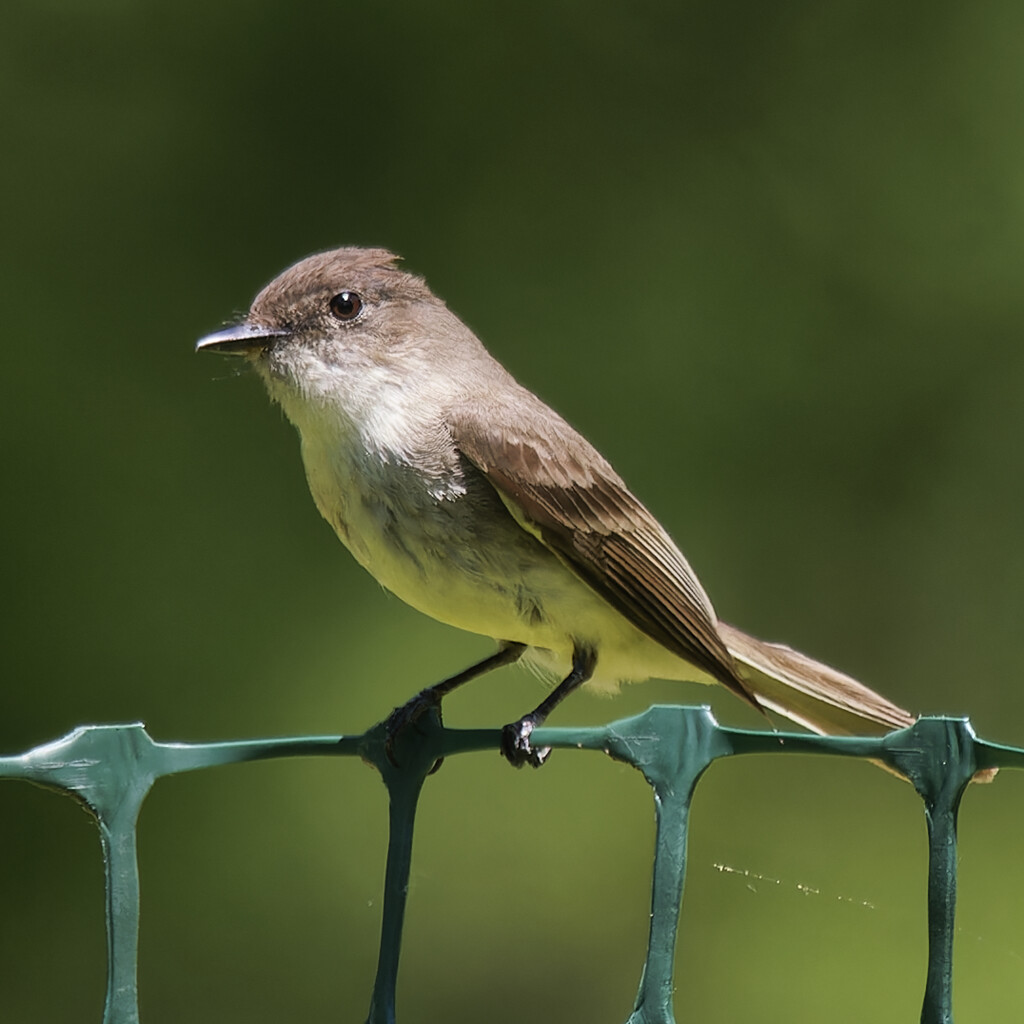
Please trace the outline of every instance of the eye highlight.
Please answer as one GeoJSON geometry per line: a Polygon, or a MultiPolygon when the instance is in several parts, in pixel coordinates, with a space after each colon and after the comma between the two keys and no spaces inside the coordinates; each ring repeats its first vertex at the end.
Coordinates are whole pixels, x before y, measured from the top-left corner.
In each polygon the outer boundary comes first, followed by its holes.
{"type": "Polygon", "coordinates": [[[342,291],[331,298],[329,304],[330,313],[337,319],[343,321],[352,321],[359,316],[363,308],[363,302],[359,295],[350,291],[342,291]]]}

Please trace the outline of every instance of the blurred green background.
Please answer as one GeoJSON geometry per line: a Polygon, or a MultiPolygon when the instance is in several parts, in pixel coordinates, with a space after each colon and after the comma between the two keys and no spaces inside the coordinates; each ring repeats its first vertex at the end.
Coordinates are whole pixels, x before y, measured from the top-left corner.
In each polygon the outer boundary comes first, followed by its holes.
{"type": "MultiPolygon", "coordinates": [[[[336,542],[308,499],[293,430],[234,363],[192,355],[194,340],[244,309],[260,286],[298,257],[340,244],[384,244],[403,254],[516,374],[586,432],[681,542],[724,618],[832,662],[919,712],[969,714],[983,737],[1024,745],[1024,693],[1018,673],[1024,589],[1024,288],[1024,7],[1015,2],[681,2],[369,3],[8,0],[0,13],[4,333],[4,578],[0,751],[16,753],[81,723],[143,720],[159,740],[361,731],[416,690],[491,650],[489,643],[425,620],[379,590],[336,542]]],[[[398,1005],[403,1022],[624,1021],[632,1004],[646,933],[654,815],[640,775],[596,755],[558,753],[541,773],[511,772],[496,755],[452,758],[424,791],[398,1005]]],[[[781,757],[716,765],[696,797],[676,996],[681,1022],[917,1020],[925,966],[924,822],[914,793],[870,765],[781,757]]],[[[143,1021],[363,1021],[376,954],[385,832],[384,790],[372,772],[354,761],[253,764],[160,782],[141,816],[143,1021]]],[[[19,784],[2,785],[0,1019],[29,1024],[99,1021],[104,971],[101,864],[94,828],[70,801],[19,784]]],[[[956,986],[959,1020],[1015,1020],[1024,995],[1021,780],[1008,774],[965,799],[956,986]]],[[[609,703],[579,695],[551,723],[603,722],[659,701],[706,702],[728,723],[757,724],[729,694],[651,682],[609,703]]],[[[541,690],[515,668],[471,687],[447,705],[452,725],[499,725],[537,703],[541,690]]]]}

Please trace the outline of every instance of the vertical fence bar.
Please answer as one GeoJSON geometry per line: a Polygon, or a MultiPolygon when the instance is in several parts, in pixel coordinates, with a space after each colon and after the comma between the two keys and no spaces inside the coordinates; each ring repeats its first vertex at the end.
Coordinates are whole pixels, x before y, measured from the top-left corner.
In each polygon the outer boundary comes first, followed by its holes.
{"type": "Polygon", "coordinates": [[[360,755],[379,771],[389,793],[389,835],[378,965],[366,1024],[396,1024],[396,991],[401,943],[410,874],[416,809],[424,781],[435,768],[442,754],[444,731],[437,711],[425,715],[395,737],[390,746],[382,726],[373,727],[364,737],[360,755]]]}
{"type": "Polygon", "coordinates": [[[139,806],[127,808],[112,821],[100,818],[99,823],[106,878],[107,966],[107,985],[102,1024],[139,1024],[137,977],[139,923],[139,883],[135,827],[139,806]]]}
{"type": "Polygon", "coordinates": [[[729,741],[707,708],[653,707],[643,714],[608,726],[604,748],[609,755],[639,768],[654,791],[657,824],[648,947],[634,1008],[626,1024],[675,1024],[673,1003],[675,951],[686,869],[689,808],[699,778],[715,758],[730,753],[729,741]]]}
{"type": "Polygon", "coordinates": [[[962,792],[954,794],[942,793],[936,802],[926,801],[926,815],[929,839],[928,904],[929,953],[926,986],[920,1024],[953,1024],[952,983],[954,929],[957,886],[957,815],[962,792]]]}
{"type": "Polygon", "coordinates": [[[929,845],[928,894],[928,929],[929,951],[926,987],[920,1020],[922,1024],[953,1024],[952,993],[953,950],[957,885],[957,816],[962,795],[978,767],[972,730],[967,720],[923,718],[912,727],[897,734],[888,746],[889,762],[909,778],[924,801],[929,845]]]}
{"type": "Polygon", "coordinates": [[[71,795],[87,808],[99,826],[104,859],[106,890],[107,984],[103,1024],[138,1024],[137,963],[139,920],[139,884],[135,831],[139,810],[155,779],[161,754],[140,724],[82,727],[17,759],[2,759],[10,777],[18,776],[43,787],[71,795]]]}

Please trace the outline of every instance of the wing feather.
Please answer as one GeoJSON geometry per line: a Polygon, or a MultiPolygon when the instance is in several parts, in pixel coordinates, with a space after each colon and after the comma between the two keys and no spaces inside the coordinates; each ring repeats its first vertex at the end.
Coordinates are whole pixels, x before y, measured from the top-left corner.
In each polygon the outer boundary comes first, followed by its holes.
{"type": "Polygon", "coordinates": [[[482,421],[477,406],[456,411],[448,421],[454,442],[464,457],[480,471],[541,539],[570,568],[633,625],[684,660],[703,670],[758,708],[759,704],[738,676],[732,657],[718,633],[716,616],[710,602],[686,560],[653,515],[634,496],[602,456],[585,439],[535,397],[523,389],[519,411],[488,409],[494,416],[482,421]],[[528,423],[521,410],[523,402],[530,416],[528,423]]]}

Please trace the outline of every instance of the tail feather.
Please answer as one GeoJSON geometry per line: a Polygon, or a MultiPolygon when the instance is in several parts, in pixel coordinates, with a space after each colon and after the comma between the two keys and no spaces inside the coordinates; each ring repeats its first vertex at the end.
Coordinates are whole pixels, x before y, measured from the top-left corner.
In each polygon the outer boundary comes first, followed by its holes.
{"type": "Polygon", "coordinates": [[[719,622],[719,632],[736,664],[738,675],[762,705],[820,734],[854,735],[878,734],[912,725],[916,717],[850,677],[783,645],[761,641],[724,622],[719,622]]]}

